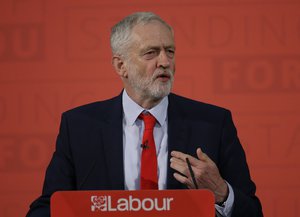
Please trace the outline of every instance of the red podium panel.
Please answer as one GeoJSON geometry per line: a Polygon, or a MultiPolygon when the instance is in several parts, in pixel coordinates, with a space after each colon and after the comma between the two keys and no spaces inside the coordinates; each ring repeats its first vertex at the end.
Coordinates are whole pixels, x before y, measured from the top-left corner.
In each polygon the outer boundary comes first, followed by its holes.
{"type": "Polygon", "coordinates": [[[214,196],[210,191],[206,190],[144,190],[142,191],[63,191],[54,193],[51,199],[51,217],[95,217],[99,216],[104,217],[154,217],[215,217],[214,200],[214,196]]]}

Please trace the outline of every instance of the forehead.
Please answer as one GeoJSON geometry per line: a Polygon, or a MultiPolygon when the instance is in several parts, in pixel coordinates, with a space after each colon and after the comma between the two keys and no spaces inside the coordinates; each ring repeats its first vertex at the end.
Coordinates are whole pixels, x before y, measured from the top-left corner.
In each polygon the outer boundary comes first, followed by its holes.
{"type": "Polygon", "coordinates": [[[132,29],[131,35],[131,39],[134,47],[138,46],[140,48],[152,46],[164,46],[162,47],[169,46],[167,47],[172,46],[174,47],[174,39],[173,32],[163,24],[161,22],[157,21],[151,21],[150,23],[144,24],[140,24],[136,26],[132,29]]]}

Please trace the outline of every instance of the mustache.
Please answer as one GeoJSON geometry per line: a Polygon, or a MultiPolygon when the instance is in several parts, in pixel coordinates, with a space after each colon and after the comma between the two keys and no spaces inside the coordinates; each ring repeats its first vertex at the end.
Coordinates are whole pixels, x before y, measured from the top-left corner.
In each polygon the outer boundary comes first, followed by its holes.
{"type": "Polygon", "coordinates": [[[174,73],[174,71],[170,69],[159,69],[155,70],[155,71],[152,77],[153,79],[154,80],[159,77],[163,77],[162,76],[171,78],[172,79],[173,79],[174,73]]]}

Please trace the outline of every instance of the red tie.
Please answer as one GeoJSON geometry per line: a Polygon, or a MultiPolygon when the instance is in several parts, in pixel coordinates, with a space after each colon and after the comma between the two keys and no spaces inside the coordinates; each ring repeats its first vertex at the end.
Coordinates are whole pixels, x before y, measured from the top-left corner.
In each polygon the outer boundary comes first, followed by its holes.
{"type": "Polygon", "coordinates": [[[141,167],[140,184],[140,188],[141,190],[148,189],[158,189],[157,163],[156,148],[153,134],[153,130],[156,122],[155,116],[154,118],[150,113],[143,114],[143,113],[139,115],[139,118],[143,120],[145,126],[143,138],[141,147],[142,147],[141,167]]]}

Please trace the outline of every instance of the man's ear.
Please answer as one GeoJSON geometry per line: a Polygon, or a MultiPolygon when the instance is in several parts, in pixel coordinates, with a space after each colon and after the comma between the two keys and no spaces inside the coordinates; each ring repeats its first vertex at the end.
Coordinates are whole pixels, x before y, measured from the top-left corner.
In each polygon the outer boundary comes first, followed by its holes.
{"type": "Polygon", "coordinates": [[[126,66],[124,61],[124,57],[123,59],[122,57],[118,55],[114,55],[112,58],[112,63],[118,75],[124,78],[127,78],[128,74],[126,66]]]}

